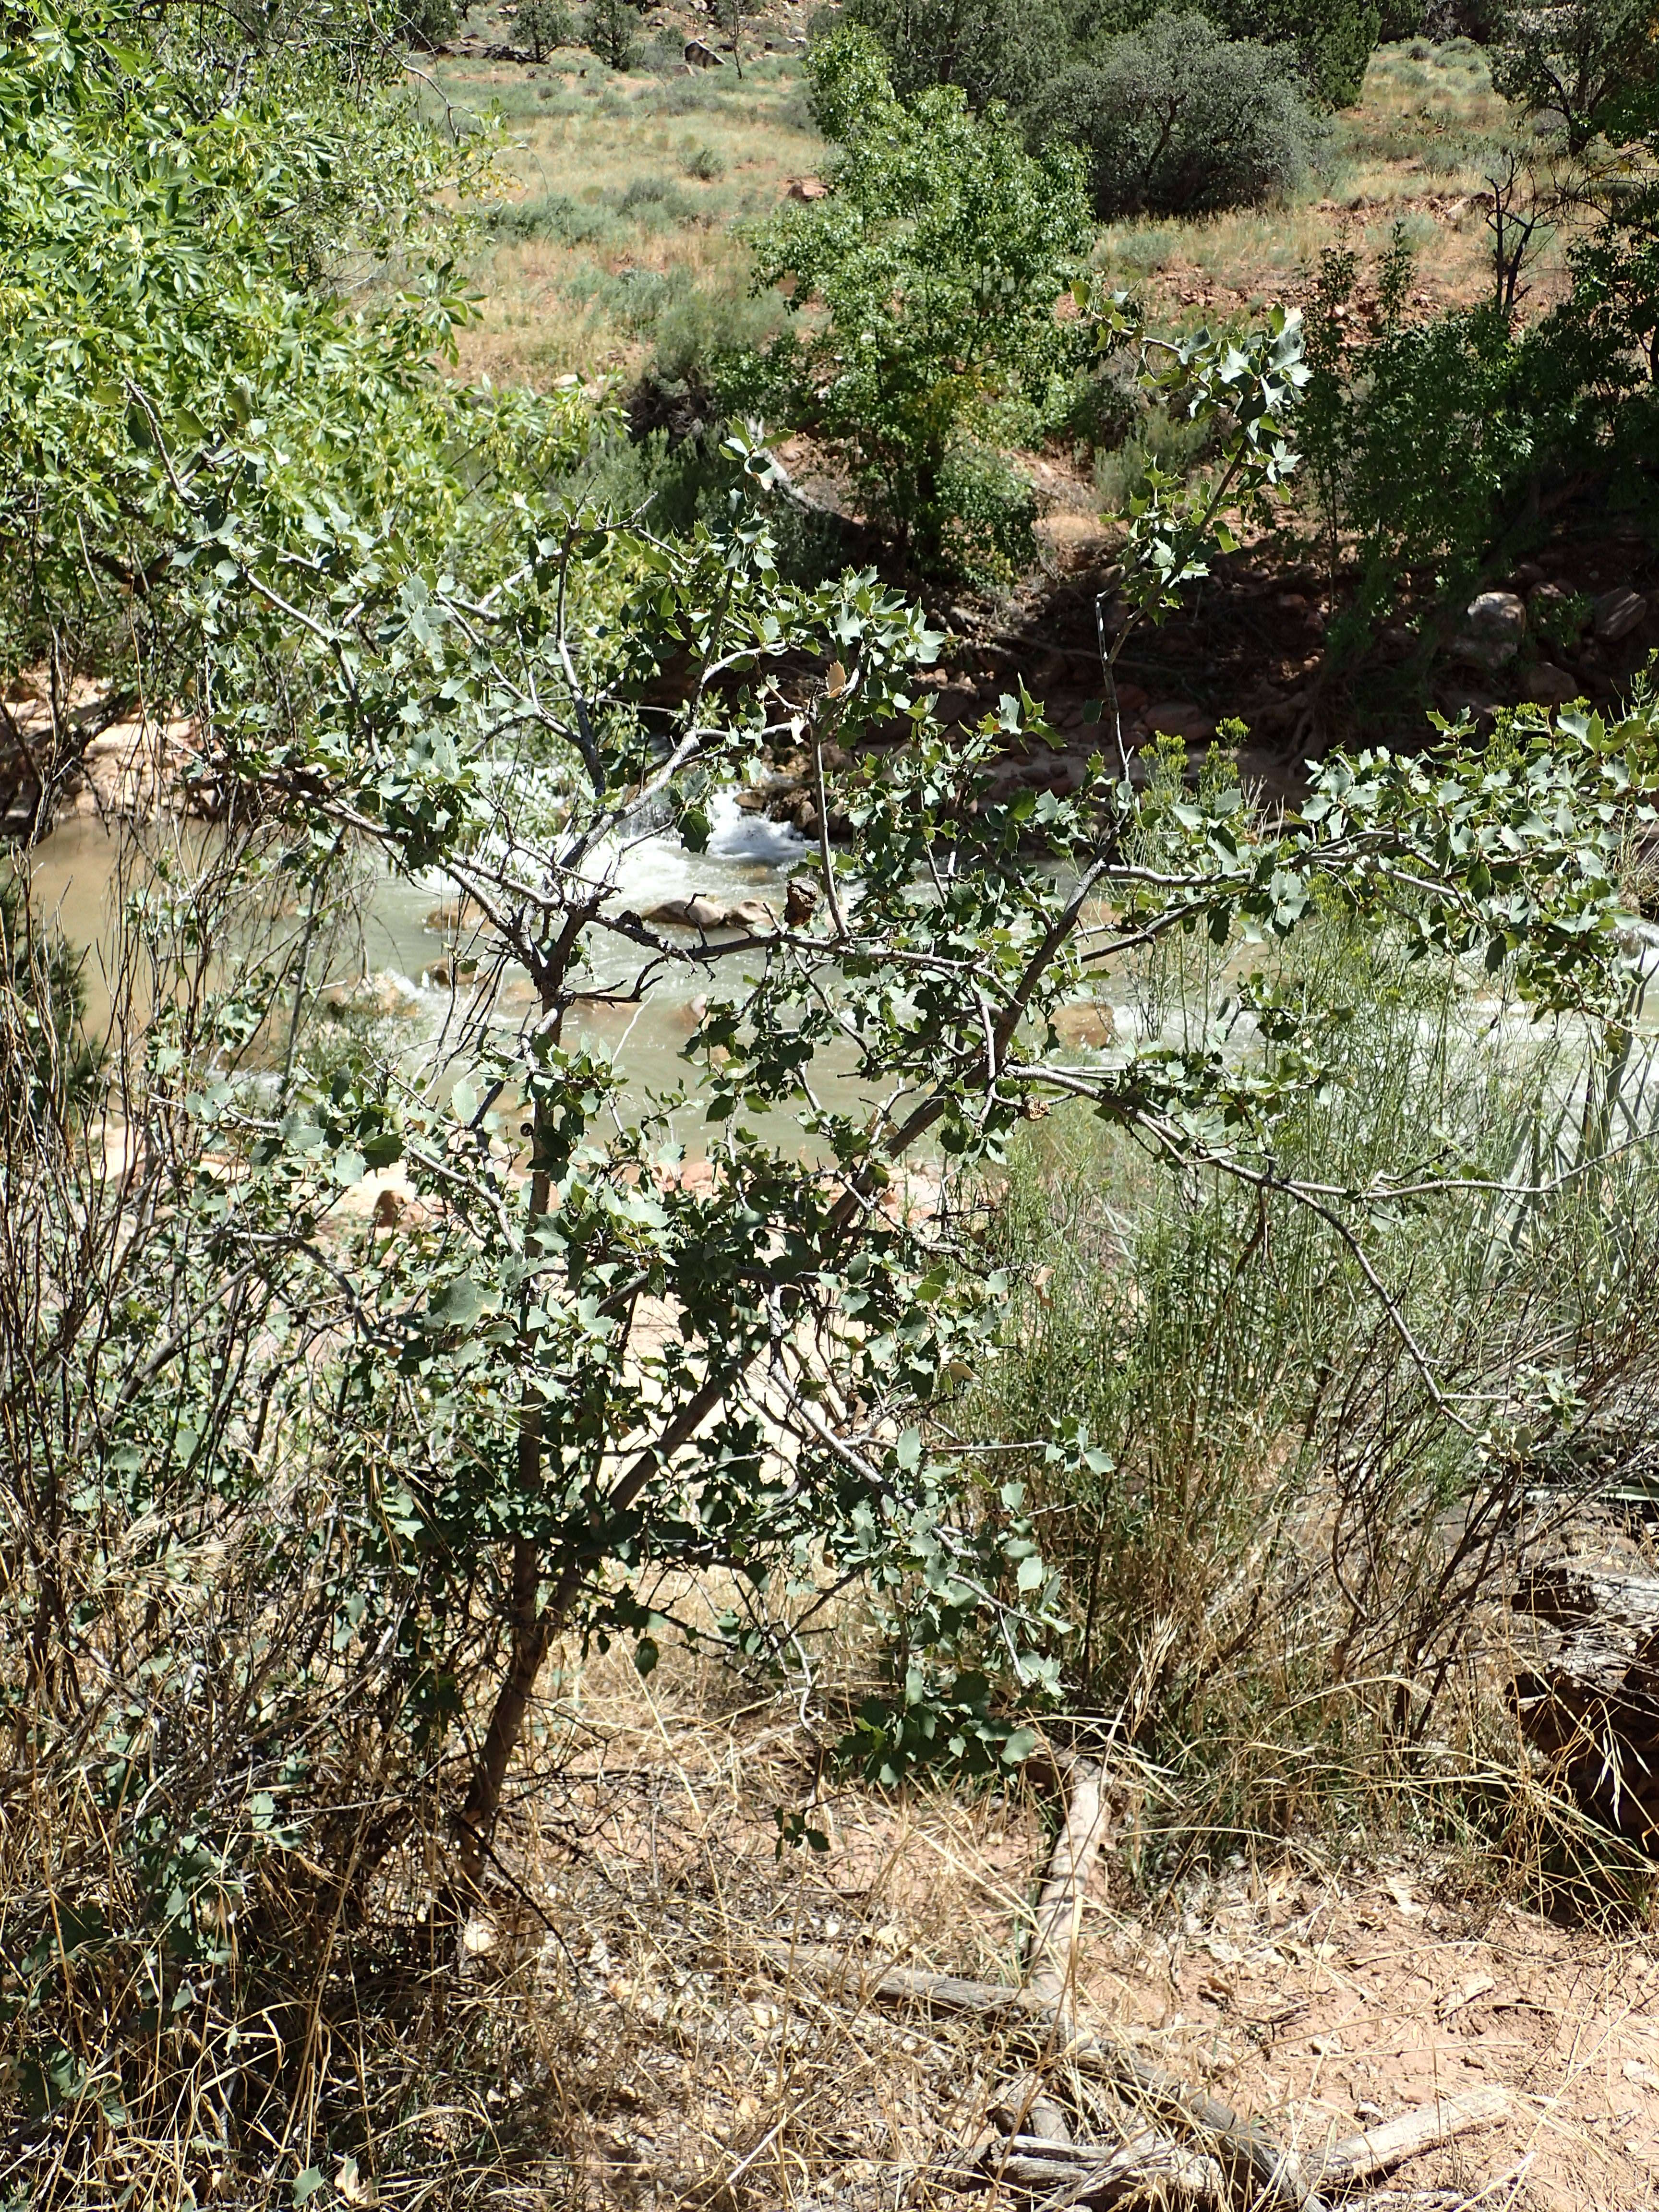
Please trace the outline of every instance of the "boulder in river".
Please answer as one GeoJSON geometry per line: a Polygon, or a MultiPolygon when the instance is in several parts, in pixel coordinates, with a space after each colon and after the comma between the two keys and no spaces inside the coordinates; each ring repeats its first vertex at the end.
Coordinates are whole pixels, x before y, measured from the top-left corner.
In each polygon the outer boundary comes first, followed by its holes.
{"type": "Polygon", "coordinates": [[[744,899],[735,902],[727,910],[727,924],[752,932],[764,932],[776,928],[777,916],[771,904],[758,899],[744,899]]]}
{"type": "Polygon", "coordinates": [[[684,897],[662,901],[647,911],[642,918],[653,925],[696,929],[702,932],[726,926],[726,908],[723,903],[700,891],[684,897]]]}
{"type": "Polygon", "coordinates": [[[721,929],[752,933],[769,931],[776,927],[776,916],[772,906],[759,899],[744,899],[727,904],[701,890],[684,897],[663,901],[648,910],[641,919],[655,926],[696,929],[704,933],[721,929]]]}
{"type": "Polygon", "coordinates": [[[1115,1033],[1115,1017],[1111,1005],[1101,1000],[1085,1000],[1057,1008],[1051,1018],[1054,1031],[1063,1043],[1088,1049],[1103,1050],[1112,1045],[1115,1033]]]}

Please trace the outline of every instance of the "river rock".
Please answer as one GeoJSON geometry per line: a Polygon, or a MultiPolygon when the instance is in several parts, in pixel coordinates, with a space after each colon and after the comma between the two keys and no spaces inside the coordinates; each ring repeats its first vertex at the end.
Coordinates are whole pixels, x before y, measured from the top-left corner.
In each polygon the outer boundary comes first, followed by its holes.
{"type": "Polygon", "coordinates": [[[1493,591],[1479,594],[1466,608],[1467,629],[1454,641],[1452,650],[1454,659],[1493,671],[1515,657],[1527,634],[1527,612],[1525,603],[1514,592],[1493,591]]]}
{"type": "Polygon", "coordinates": [[[1580,696],[1582,687],[1577,678],[1553,663],[1540,662],[1524,671],[1521,679],[1520,690],[1522,702],[1548,708],[1562,706],[1580,696]]]}
{"type": "Polygon", "coordinates": [[[141,720],[119,721],[109,726],[83,746],[81,769],[102,814],[145,817],[153,814],[173,794],[194,749],[195,725],[186,718],[173,717],[158,722],[141,720]]]}
{"type": "Polygon", "coordinates": [[[1594,604],[1590,618],[1595,638],[1607,643],[1619,642],[1639,627],[1649,610],[1647,599],[1627,587],[1618,587],[1602,595],[1594,604]]]}
{"type": "Polygon", "coordinates": [[[1177,737],[1192,745],[1205,743],[1213,738],[1216,728],[1215,719],[1196,702],[1176,700],[1164,700],[1148,704],[1141,718],[1152,732],[1177,737]]]}
{"type": "Polygon", "coordinates": [[[1057,1008],[1050,1018],[1056,1034],[1063,1043],[1098,1050],[1104,1050],[1113,1042],[1115,1032],[1113,1010],[1108,1003],[1097,1000],[1085,1000],[1057,1008]]]}
{"type": "Polygon", "coordinates": [[[425,927],[436,933],[446,934],[475,929],[485,920],[483,909],[470,896],[459,901],[446,901],[429,910],[425,919],[425,927]]]}
{"type": "Polygon", "coordinates": [[[700,891],[687,897],[663,901],[646,912],[642,920],[653,925],[691,928],[705,931],[727,926],[728,918],[726,906],[700,891]]]}
{"type": "Polygon", "coordinates": [[[404,975],[393,970],[376,970],[354,984],[329,994],[334,1002],[369,1017],[407,1018],[419,1012],[419,1002],[415,986],[404,975]]]}
{"type": "Polygon", "coordinates": [[[791,878],[787,887],[784,921],[789,927],[801,927],[811,919],[817,905],[818,893],[817,887],[808,879],[798,876],[791,878]]]}
{"type": "Polygon", "coordinates": [[[776,915],[770,904],[757,899],[745,899],[735,902],[726,911],[726,920],[729,925],[753,932],[769,931],[776,927],[776,915]]]}

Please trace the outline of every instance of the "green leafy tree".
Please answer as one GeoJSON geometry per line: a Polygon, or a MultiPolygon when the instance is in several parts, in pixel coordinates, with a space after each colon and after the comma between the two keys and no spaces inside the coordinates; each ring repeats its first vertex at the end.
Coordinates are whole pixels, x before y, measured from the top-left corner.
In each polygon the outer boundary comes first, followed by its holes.
{"type": "Polygon", "coordinates": [[[1555,119],[1570,152],[1579,155],[1603,133],[1617,140],[1635,138],[1650,124],[1659,79],[1659,8],[1655,0],[1557,0],[1557,4],[1515,6],[1504,20],[1492,58],[1495,88],[1534,113],[1555,119]]]}
{"type": "MultiPolygon", "coordinates": [[[[307,58],[161,52],[143,9],[8,27],[0,37],[1,595],[8,659],[37,652],[115,694],[187,706],[215,834],[141,841],[121,922],[110,1069],[86,1116],[15,1112],[0,1152],[0,1683],[27,1745],[32,1820],[3,1824],[9,1921],[3,2091],[19,2143],[77,2186],[112,2142],[129,2171],[199,2155],[201,2113],[180,2079],[215,2082],[214,2165],[264,2190],[295,2146],[394,2142],[410,2109],[406,2053],[357,2069],[315,2063],[320,2039],[363,2029],[362,1926],[376,1898],[397,1899],[393,1978],[426,2006],[512,1812],[511,1770],[556,1644],[623,1638],[647,1672],[674,1632],[809,1695],[842,1599],[856,1591],[886,1635],[885,1665],[820,1722],[875,1777],[1013,1766],[1066,1680],[1067,1628],[1024,1490],[952,1445],[944,1421],[1006,1316],[958,1205],[1025,1120],[1073,1097],[1176,1170],[1224,1176],[1334,1222],[1443,1418],[1505,1432],[1491,1408],[1449,1404],[1371,1257],[1376,1219],[1464,1186],[1442,1131],[1336,1185],[1286,1172],[1282,1128],[1323,1079],[1299,1003],[1253,976],[1240,994],[1273,1053],[1141,1042],[1113,1063],[1079,1067],[1054,1019],[1103,969],[1195,933],[1260,953],[1332,911],[1398,930],[1416,955],[1505,972],[1534,1005],[1601,1030],[1627,1007],[1622,866],[1659,797],[1659,716],[1520,718],[1498,750],[1325,761],[1297,811],[1258,819],[1230,775],[1139,791],[1110,744],[1072,799],[1006,790],[1003,749],[1051,732],[1023,692],[967,732],[937,722],[925,677],[939,643],[920,610],[866,574],[789,587],[763,519],[769,456],[734,441],[738,498],[718,524],[668,536],[568,491],[595,428],[580,401],[455,388],[436,368],[459,314],[404,158],[453,190],[465,173],[402,104],[348,100],[307,58]],[[665,823],[700,849],[717,797],[800,755],[856,823],[854,856],[819,843],[817,898],[720,940],[645,921],[623,893],[625,854],[665,823]],[[477,998],[429,1056],[338,1039],[315,947],[351,868],[371,862],[478,915],[477,998]],[[702,988],[696,1099],[631,1088],[589,1018],[644,1003],[668,980],[702,988]],[[414,1202],[402,1216],[349,1204],[367,1174],[399,1166],[414,1202]],[[337,274],[408,270],[407,240],[431,254],[405,295],[337,274]],[[688,1176],[678,1134],[700,1110],[711,1171],[688,1176]],[[923,1165],[933,1201],[919,1218],[905,1177],[923,1165]]],[[[1224,467],[1191,506],[1163,491],[1132,518],[1123,595],[1139,619],[1168,610],[1238,504],[1269,494],[1288,468],[1297,350],[1288,319],[1247,343],[1195,339],[1148,359],[1168,403],[1217,426],[1224,467]]],[[[955,161],[954,210],[1000,222],[1006,192],[1070,173],[1010,167],[1000,128],[955,161]]],[[[882,109],[903,190],[931,221],[923,151],[972,128],[944,94],[935,135],[882,109]]],[[[0,974],[8,1022],[43,1001],[12,951],[0,974]]],[[[1086,1437],[1048,1438],[1058,1476],[1101,1473],[1086,1437]]],[[[1000,311],[1041,323],[1037,276],[1000,311]]]]}
{"type": "Polygon", "coordinates": [[[583,19],[583,42],[612,70],[623,73],[632,68],[639,54],[638,15],[630,0],[592,0],[583,19]]]}
{"type": "Polygon", "coordinates": [[[1464,605],[1524,497],[1524,487],[1549,441],[1549,425],[1535,412],[1512,319],[1496,303],[1419,320],[1407,313],[1413,257],[1399,237],[1380,274],[1378,329],[1356,347],[1349,343],[1343,322],[1359,274],[1355,258],[1337,250],[1325,256],[1310,323],[1314,372],[1303,425],[1304,439],[1331,543],[1344,527],[1358,537],[1362,583],[1332,638],[1339,654],[1368,634],[1413,570],[1439,571],[1449,606],[1464,605]]]}
{"type": "Polygon", "coordinates": [[[1005,111],[974,117],[957,87],[934,88],[906,104],[894,96],[883,51],[866,32],[847,27],[818,42],[809,57],[816,112],[826,135],[840,146],[824,200],[785,211],[757,235],[757,287],[786,283],[797,329],[748,368],[749,387],[771,410],[823,439],[846,465],[872,511],[892,524],[921,565],[965,573],[1003,574],[1029,553],[1030,499],[997,453],[1036,414],[1074,356],[1078,331],[1058,321],[1054,305],[1090,234],[1079,158],[1064,146],[1030,157],[1005,111]]]}
{"type": "Polygon", "coordinates": [[[1376,0],[1212,0],[1204,11],[1235,38],[1289,45],[1297,53],[1302,70],[1316,94],[1334,106],[1348,106],[1359,97],[1370,56],[1380,35],[1382,15],[1376,0]]]}
{"type": "Polygon", "coordinates": [[[1659,320],[1655,307],[1656,202],[1648,190],[1620,191],[1607,216],[1570,252],[1571,292],[1547,313],[1522,324],[1513,313],[1516,259],[1494,260],[1494,299],[1478,307],[1422,318],[1410,313],[1413,252],[1398,234],[1377,274],[1375,327],[1357,339],[1352,312],[1360,269],[1353,254],[1334,249],[1323,257],[1309,313],[1310,383],[1297,428],[1335,567],[1340,532],[1357,538],[1362,581],[1330,641],[1338,653],[1349,650],[1393,605],[1414,571],[1438,575],[1445,622],[1455,620],[1483,576],[1511,562],[1535,539],[1540,499],[1552,482],[1621,486],[1650,465],[1659,433],[1655,399],[1659,320]]]}
{"type": "MultiPolygon", "coordinates": [[[[1333,106],[1346,106],[1358,98],[1381,28],[1382,12],[1376,0],[1203,0],[1203,5],[1180,11],[1209,24],[1231,39],[1272,46],[1287,46],[1295,52],[1300,70],[1316,97],[1333,106]]],[[[1166,0],[1097,0],[1081,9],[1075,21],[1078,39],[1091,54],[1106,40],[1142,28],[1166,5],[1166,0]]]]}
{"type": "Polygon", "coordinates": [[[1301,89],[1291,49],[1227,39],[1201,16],[1162,10],[1145,27],[1104,41],[1091,59],[1061,70],[1034,98],[1027,120],[1039,143],[1073,142],[1087,155],[1095,207],[1103,218],[1138,212],[1202,213],[1290,193],[1304,180],[1324,135],[1301,89]]]}
{"type": "Polygon", "coordinates": [[[7,112],[5,276],[0,286],[0,669],[45,668],[52,723],[35,750],[41,788],[54,785],[100,724],[131,712],[140,665],[167,699],[184,699],[199,681],[200,623],[172,562],[181,521],[210,486],[232,481],[301,530],[311,482],[291,456],[307,451],[343,488],[389,491],[407,459],[408,483],[453,514],[460,498],[431,434],[468,404],[410,371],[411,345],[447,352],[465,309],[453,280],[451,224],[426,206],[442,184],[465,196],[489,176],[489,139],[447,151],[399,86],[395,57],[384,43],[319,49],[303,29],[293,45],[210,54],[189,68],[152,54],[137,71],[102,15],[91,9],[5,52],[24,88],[7,112]],[[404,291],[372,318],[349,307],[341,279],[394,252],[405,268],[404,291]],[[103,706],[94,715],[70,714],[71,689],[88,675],[110,681],[103,706]],[[362,438],[365,412],[386,423],[393,444],[362,438]]]}
{"type": "Polygon", "coordinates": [[[519,4],[509,12],[515,34],[529,45],[533,59],[538,64],[556,49],[575,44],[576,23],[569,8],[561,0],[519,0],[519,4]]]}
{"type": "Polygon", "coordinates": [[[840,20],[863,27],[879,40],[889,58],[891,86],[901,99],[908,100],[934,85],[958,85],[975,112],[996,99],[1019,108],[1038,95],[1071,42],[1069,12],[1042,0],[1035,6],[1020,6],[1016,0],[849,0],[840,20]]]}

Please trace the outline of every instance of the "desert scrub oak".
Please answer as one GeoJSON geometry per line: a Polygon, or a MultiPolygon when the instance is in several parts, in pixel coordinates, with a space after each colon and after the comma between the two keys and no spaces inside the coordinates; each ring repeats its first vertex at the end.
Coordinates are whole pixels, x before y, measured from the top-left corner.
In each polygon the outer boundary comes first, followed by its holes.
{"type": "MultiPolygon", "coordinates": [[[[857,1607],[880,1637],[852,1696],[823,1692],[823,1726],[877,1780],[1015,1765],[1066,1683],[1067,1627],[1025,1493],[934,1425],[994,1343],[1008,1301],[963,1227],[956,1193],[1054,1099],[1075,1097],[1170,1167],[1223,1174],[1332,1221],[1425,1389],[1448,1397],[1373,1253],[1375,1213],[1459,1183],[1438,1148],[1346,1182],[1286,1172],[1279,1131],[1321,1073],[1297,1002],[1246,987],[1273,1057],[1152,1041],[1095,1067],[1060,1051],[1053,1017],[1133,949],[1192,935],[1270,946],[1334,910],[1400,929],[1419,957],[1501,968],[1539,1008],[1615,1021],[1624,1008],[1622,858],[1659,792],[1655,718],[1521,720],[1497,752],[1329,759],[1283,821],[1257,819],[1231,777],[1141,791],[1113,747],[1071,799],[1008,792],[994,771],[1010,741],[1048,734],[1023,693],[968,731],[939,726],[923,676],[939,646],[921,611],[867,574],[789,586],[756,502],[773,465],[758,443],[733,441],[734,501],[679,534],[562,491],[594,428],[580,399],[455,389],[434,367],[463,309],[441,276],[349,313],[331,270],[368,216],[338,203],[298,286],[276,216],[306,194],[307,56],[229,57],[206,116],[133,15],[113,43],[103,15],[0,45],[5,507],[6,677],[40,646],[111,696],[180,702],[214,834],[142,828],[125,847],[110,1050],[100,1071],[50,1042],[82,1090],[72,1110],[30,1111],[27,1081],[0,1085],[0,1601],[5,1709],[28,1746],[33,1820],[4,1827],[15,1980],[0,2027],[21,2140],[74,2171],[191,2083],[234,2082],[224,2154],[267,2176],[319,2106],[341,1953],[397,1869],[405,1905],[387,1984],[444,1960],[512,1811],[512,1763],[556,1646],[621,1638],[648,1673],[665,1636],[687,1633],[811,1698],[834,1623],[857,1607]],[[783,759],[802,763],[854,828],[852,854],[820,843],[809,894],[717,939],[638,914],[620,872],[647,833],[705,844],[715,801],[783,759]],[[425,1057],[329,1027],[342,980],[326,958],[349,870],[368,862],[471,917],[476,976],[425,1057]],[[694,1096],[640,1094],[584,1024],[593,1009],[637,1009],[673,976],[702,985],[694,1096]],[[709,1164],[688,1175],[676,1127],[702,1115],[709,1164]]],[[[1236,489],[1282,474],[1296,353],[1286,319],[1259,340],[1163,350],[1169,397],[1228,416],[1236,489]]],[[[1218,529],[1225,474],[1188,514],[1148,508],[1126,548],[1128,596],[1155,616],[1218,529]]],[[[40,1042],[40,978],[12,966],[5,1035],[40,1042]]]]}
{"type": "Polygon", "coordinates": [[[1560,136],[1569,154],[1581,155],[1603,134],[1616,144],[1628,143],[1653,127],[1659,87],[1659,9],[1651,0],[1551,0],[1551,5],[1514,5],[1507,11],[1492,58],[1493,88],[1560,136]]]}

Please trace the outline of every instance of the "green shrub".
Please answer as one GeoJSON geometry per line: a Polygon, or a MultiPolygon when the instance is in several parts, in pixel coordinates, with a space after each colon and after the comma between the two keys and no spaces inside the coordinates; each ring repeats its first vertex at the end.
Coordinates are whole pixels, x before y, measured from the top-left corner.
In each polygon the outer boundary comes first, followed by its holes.
{"type": "Polygon", "coordinates": [[[1054,435],[1079,441],[1097,453],[1118,447],[1136,430],[1145,409],[1139,392],[1108,364],[1103,370],[1093,365],[1079,374],[1050,417],[1049,427],[1054,435]]]}
{"type": "Polygon", "coordinates": [[[720,105],[719,84],[712,81],[713,72],[707,76],[701,73],[671,80],[645,95],[650,101],[651,112],[661,116],[674,117],[707,111],[720,105]]]}
{"type": "Polygon", "coordinates": [[[690,283],[665,297],[653,323],[654,366],[659,374],[671,380],[715,376],[719,362],[732,355],[764,346],[776,337],[784,315],[783,304],[775,293],[750,294],[746,288],[716,288],[707,283],[690,283]]]}
{"type": "MultiPolygon", "coordinates": [[[[1399,938],[1319,923],[1273,978],[1284,1004],[1323,1010],[1301,1037],[1322,1069],[1318,1091],[1281,1125],[1280,1173],[1342,1182],[1414,1155],[1428,1130],[1455,1147],[1472,1188],[1432,1219],[1407,1206],[1380,1225],[1377,1253],[1413,1337],[1450,1387],[1437,1403],[1399,1334],[1378,1328],[1366,1280],[1333,1224],[1224,1174],[1169,1187],[1135,1149],[1079,1115],[1056,1117],[1018,1146],[988,1254],[1012,1285],[1003,1355],[986,1370],[957,1430],[986,1440],[1086,1433],[1088,1453],[1000,1453],[999,1473],[1025,1482],[1081,1630],[1068,1655],[1068,1686],[1079,1710],[1109,1714],[1162,1771],[1171,1796],[1159,1827],[1224,1850],[1238,1835],[1321,1825],[1359,1796],[1383,1826],[1391,1780],[1413,1761],[1419,1792],[1435,1771],[1413,1749],[1438,1739],[1447,1771],[1499,1717],[1450,1653],[1468,1652],[1492,1560],[1488,1533],[1518,1527],[1522,1493],[1550,1466],[1559,1510],[1591,1485],[1570,1443],[1498,1453],[1457,1407],[1517,1402],[1540,1344],[1560,1344],[1589,1395],[1617,1407],[1634,1370],[1621,1336],[1653,1337],[1642,1280],[1658,1256],[1652,1155],[1627,1155],[1607,1201],[1569,1177],[1552,1194],[1507,1202],[1477,1183],[1530,1181],[1583,1083],[1561,1040],[1482,1020],[1452,969],[1417,962],[1399,938]]],[[[1223,958],[1186,945],[1117,976],[1114,992],[1176,1050],[1200,1048],[1232,984],[1223,958]]]]}
{"type": "Polygon", "coordinates": [[[1383,277],[1381,327],[1354,354],[1345,354],[1342,319],[1334,313],[1352,296],[1352,257],[1328,253],[1308,324],[1314,376],[1304,400],[1300,427],[1310,478],[1318,489],[1333,546],[1344,527],[1358,538],[1363,580],[1360,593],[1332,639],[1339,650],[1389,607],[1413,569],[1437,574],[1450,603],[1466,598],[1504,532],[1505,509],[1537,454],[1539,428],[1522,390],[1515,334],[1505,315],[1491,305],[1412,323],[1403,315],[1412,260],[1399,237],[1383,277]]]}
{"type": "Polygon", "coordinates": [[[717,149],[706,144],[687,149],[683,158],[683,167],[687,175],[701,181],[710,182],[717,180],[726,173],[726,164],[724,158],[717,149]]]}
{"type": "Polygon", "coordinates": [[[647,229],[657,229],[696,220],[702,211],[667,179],[659,176],[645,176],[632,179],[616,201],[617,215],[624,218],[630,218],[647,229]]]}
{"type": "Polygon", "coordinates": [[[1413,249],[1406,225],[1398,225],[1376,283],[1375,327],[1356,343],[1357,257],[1337,248],[1323,256],[1307,313],[1307,357],[1314,373],[1299,411],[1298,438],[1335,567],[1344,532],[1358,538],[1362,586],[1330,640],[1339,653],[1355,644],[1411,584],[1411,572],[1431,575],[1449,617],[1487,572],[1501,570],[1536,541],[1547,495],[1571,483],[1626,511],[1645,501],[1659,447],[1659,192],[1646,185],[1622,195],[1606,222],[1580,239],[1568,254],[1571,290],[1550,312],[1525,325],[1498,303],[1413,321],[1406,312],[1413,284],[1413,249]]]}
{"type": "Polygon", "coordinates": [[[660,78],[677,77],[684,69],[684,41],[679,32],[665,23],[653,30],[644,47],[641,58],[645,70],[660,78]]]}
{"type": "Polygon", "coordinates": [[[1267,199],[1291,191],[1304,179],[1321,141],[1320,125],[1297,88],[1290,51],[1223,37],[1204,17],[1164,10],[1141,29],[1107,41],[1093,60],[1065,70],[1032,106],[1030,128],[1039,144],[1071,141],[1086,150],[1097,210],[1104,216],[1146,212],[1194,214],[1267,199]]]}
{"type": "Polygon", "coordinates": [[[638,17],[629,0],[592,0],[583,20],[582,38],[588,48],[613,70],[624,72],[632,67],[639,56],[638,17]]]}
{"type": "Polygon", "coordinates": [[[1100,452],[1095,462],[1095,483],[1106,511],[1123,514],[1146,491],[1150,473],[1156,469],[1177,480],[1184,480],[1202,460],[1212,434],[1211,427],[1170,416],[1165,408],[1155,407],[1116,443],[1115,449],[1100,452]]]}
{"type": "Polygon", "coordinates": [[[398,15],[399,27],[404,35],[418,46],[429,52],[453,35],[459,26],[463,11],[457,0],[404,0],[398,15]]]}
{"type": "Polygon", "coordinates": [[[790,283],[791,335],[734,368],[735,402],[814,432],[847,467],[871,516],[891,526],[921,566],[966,574],[1005,574],[1030,554],[1030,499],[990,449],[1012,441],[1010,408],[1035,422],[1073,368],[1084,328],[1058,320],[1054,306],[1090,235],[1079,161],[1068,146],[1030,156],[1003,112],[975,118],[958,87],[933,87],[907,105],[894,95],[883,51],[866,30],[849,26],[817,42],[809,58],[817,115],[826,135],[842,145],[824,200],[786,210],[756,240],[759,285],[790,283]]]}
{"type": "Polygon", "coordinates": [[[489,87],[488,111],[512,122],[542,117],[547,111],[550,97],[556,102],[561,99],[559,88],[526,78],[489,87]]]}
{"type": "Polygon", "coordinates": [[[1381,10],[1376,0],[1208,0],[1216,21],[1234,37],[1292,46],[1303,74],[1321,99],[1337,107],[1352,104],[1360,94],[1370,54],[1376,45],[1381,26],[1381,10]]]}
{"type": "Polygon", "coordinates": [[[507,12],[516,36],[529,46],[534,60],[538,64],[556,49],[575,44],[576,26],[574,15],[562,0],[517,0],[517,4],[507,12]]]}
{"type": "Polygon", "coordinates": [[[497,238],[517,241],[547,240],[567,245],[596,243],[614,237],[618,228],[615,216],[607,209],[579,203],[559,192],[546,192],[517,203],[498,206],[489,212],[489,228],[497,238]]]}
{"type": "Polygon", "coordinates": [[[1071,41],[1067,12],[1059,0],[847,0],[841,20],[862,26],[878,39],[889,57],[892,85],[901,98],[909,98],[936,83],[960,86],[971,108],[978,111],[994,98],[1020,107],[1037,95],[1071,41]]]}

